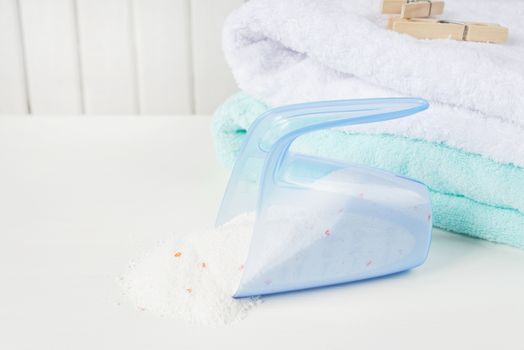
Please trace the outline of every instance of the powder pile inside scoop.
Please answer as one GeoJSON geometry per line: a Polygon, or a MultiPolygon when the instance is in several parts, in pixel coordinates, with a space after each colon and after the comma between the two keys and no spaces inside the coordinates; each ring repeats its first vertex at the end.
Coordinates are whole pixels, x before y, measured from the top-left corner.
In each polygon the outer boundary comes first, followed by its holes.
{"type": "Polygon", "coordinates": [[[233,299],[232,296],[237,287],[243,272],[245,261],[251,238],[254,219],[254,214],[245,214],[234,219],[220,228],[187,236],[183,239],[173,239],[165,242],[137,261],[131,263],[129,269],[121,280],[124,293],[139,309],[197,324],[227,324],[245,317],[249,310],[261,302],[258,298],[233,299]]]}

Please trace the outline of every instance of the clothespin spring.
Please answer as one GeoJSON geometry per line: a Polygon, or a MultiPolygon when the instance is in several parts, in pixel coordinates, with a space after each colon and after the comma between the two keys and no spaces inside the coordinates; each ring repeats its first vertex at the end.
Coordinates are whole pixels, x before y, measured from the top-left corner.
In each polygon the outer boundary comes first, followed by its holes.
{"type": "Polygon", "coordinates": [[[432,7],[433,4],[431,0],[407,0],[407,3],[423,2],[427,2],[429,5],[428,13],[427,17],[431,17],[432,7]]]}
{"type": "Polygon", "coordinates": [[[468,32],[469,30],[469,24],[464,22],[452,21],[443,20],[439,20],[438,23],[443,23],[454,24],[463,25],[464,27],[463,33],[462,36],[462,41],[466,41],[468,32]]]}

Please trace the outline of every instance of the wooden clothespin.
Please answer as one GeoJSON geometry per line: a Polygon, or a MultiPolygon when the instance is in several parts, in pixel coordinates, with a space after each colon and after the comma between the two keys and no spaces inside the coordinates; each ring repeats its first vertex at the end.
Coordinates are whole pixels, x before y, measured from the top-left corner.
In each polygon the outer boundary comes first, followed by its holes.
{"type": "Polygon", "coordinates": [[[462,22],[445,20],[427,19],[405,19],[398,17],[390,17],[388,20],[388,29],[401,33],[405,33],[420,39],[450,39],[468,41],[495,43],[501,43],[506,41],[508,36],[508,29],[498,24],[473,22],[462,22]]]}
{"type": "Polygon", "coordinates": [[[382,0],[382,14],[400,14],[400,18],[415,18],[435,16],[443,13],[444,9],[444,1],[434,0],[382,0]]]}

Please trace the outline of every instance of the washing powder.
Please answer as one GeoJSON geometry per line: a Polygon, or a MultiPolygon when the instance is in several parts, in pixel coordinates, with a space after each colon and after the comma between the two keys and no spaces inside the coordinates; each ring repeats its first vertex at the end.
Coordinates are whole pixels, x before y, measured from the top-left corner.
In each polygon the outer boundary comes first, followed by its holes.
{"type": "MultiPolygon", "coordinates": [[[[326,239],[326,227],[334,226],[340,215],[340,208],[344,203],[335,200],[329,203],[323,203],[321,211],[317,206],[308,207],[294,206],[275,206],[266,217],[266,228],[270,228],[272,234],[266,234],[261,238],[277,236],[273,239],[254,240],[258,247],[248,269],[246,262],[255,224],[255,213],[242,214],[217,229],[195,233],[165,241],[140,259],[131,263],[127,272],[121,279],[124,294],[138,309],[197,324],[227,324],[244,318],[251,309],[262,302],[260,298],[248,298],[236,299],[232,298],[241,280],[245,284],[256,283],[261,279],[267,284],[264,275],[276,268],[287,263],[320,239],[326,239]]],[[[339,175],[335,172],[318,180],[310,185],[316,186],[335,178],[339,175]]]]}
{"type": "Polygon", "coordinates": [[[235,291],[243,272],[246,257],[252,233],[254,214],[244,214],[217,229],[188,235],[183,239],[174,238],[163,243],[138,260],[131,263],[128,270],[121,280],[125,296],[141,310],[148,311],[168,317],[197,324],[227,324],[244,318],[251,309],[262,301],[258,298],[235,299],[231,297],[235,291]]]}
{"type": "Polygon", "coordinates": [[[227,324],[245,318],[250,310],[262,301],[259,297],[236,299],[232,298],[241,280],[246,284],[255,283],[266,273],[287,262],[316,241],[326,237],[325,228],[335,223],[339,207],[325,205],[333,210],[323,210],[315,213],[304,209],[287,207],[275,207],[267,218],[279,239],[260,241],[255,259],[250,260],[251,266],[247,269],[246,261],[252,236],[255,219],[254,213],[240,215],[224,225],[215,229],[186,235],[185,238],[174,238],[164,242],[137,261],[131,262],[128,271],[121,279],[124,294],[139,309],[195,324],[227,324]]]}

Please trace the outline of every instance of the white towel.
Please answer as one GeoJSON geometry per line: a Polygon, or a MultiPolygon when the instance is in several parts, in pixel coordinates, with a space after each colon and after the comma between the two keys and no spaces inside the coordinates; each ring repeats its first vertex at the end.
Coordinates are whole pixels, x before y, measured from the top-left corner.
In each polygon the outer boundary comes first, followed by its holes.
{"type": "Polygon", "coordinates": [[[447,0],[443,18],[454,20],[467,20],[499,23],[509,28],[509,42],[502,44],[491,44],[445,40],[420,40],[384,29],[386,17],[380,14],[380,1],[374,0],[251,0],[231,15],[226,22],[223,39],[225,54],[240,88],[274,106],[298,102],[331,99],[400,96],[416,96],[426,98],[432,104],[430,109],[414,117],[350,128],[354,130],[375,133],[390,133],[439,142],[485,156],[500,162],[524,166],[524,24],[524,0],[447,0]]]}

